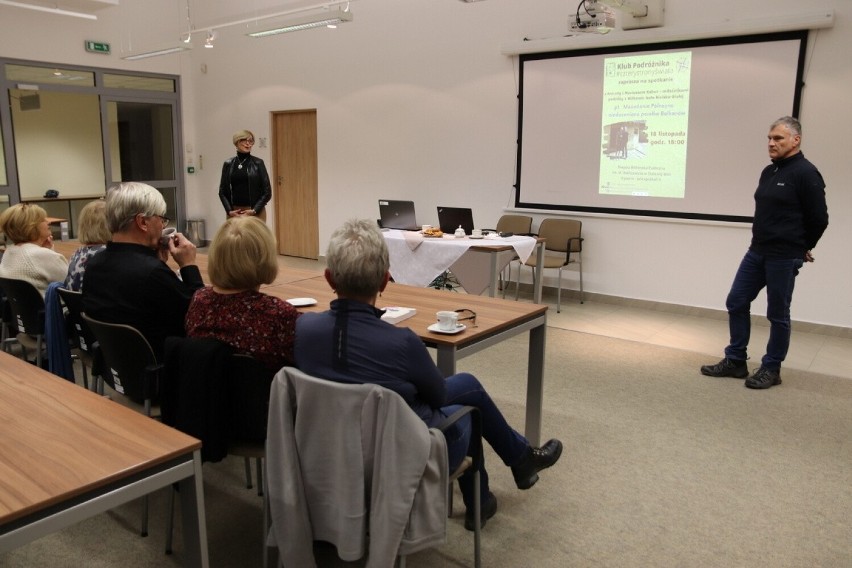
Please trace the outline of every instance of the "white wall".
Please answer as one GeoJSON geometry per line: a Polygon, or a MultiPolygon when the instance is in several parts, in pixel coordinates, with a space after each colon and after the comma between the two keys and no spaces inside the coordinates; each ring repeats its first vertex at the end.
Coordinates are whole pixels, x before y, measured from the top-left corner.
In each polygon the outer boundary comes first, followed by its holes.
{"type": "MultiPolygon", "coordinates": [[[[322,29],[252,41],[239,30],[223,30],[213,50],[197,48],[188,55],[161,57],[134,63],[82,52],[82,39],[112,41],[115,46],[154,40],[175,42],[184,15],[177,13],[173,24],[163,16],[155,27],[130,6],[106,10],[97,24],[0,8],[0,54],[10,57],[182,74],[185,143],[191,147],[197,173],[187,178],[189,216],[207,218],[208,237],[222,221],[222,212],[216,194],[221,161],[232,153],[231,133],[238,128],[251,128],[258,138],[270,138],[270,111],[317,108],[318,120],[321,251],[330,233],[341,221],[352,216],[376,218],[378,197],[415,199],[421,222],[435,221],[436,205],[473,206],[476,225],[490,226],[513,201],[517,119],[517,60],[500,54],[500,46],[506,42],[566,35],[569,8],[563,0],[490,0],[470,4],[452,0],[356,0],[350,5],[356,19],[333,32],[322,29]],[[36,25],[43,26],[48,18],[59,27],[49,42],[24,42],[36,25]]],[[[747,226],[591,216],[584,218],[584,272],[587,291],[630,298],[722,309],[727,290],[750,236],[747,226]]],[[[815,253],[818,262],[806,267],[798,279],[793,311],[795,320],[851,327],[852,303],[848,283],[852,276],[844,244],[850,241],[852,199],[844,186],[852,168],[844,133],[852,115],[847,102],[852,73],[848,55],[852,46],[852,3],[845,0],[811,0],[806,8],[831,7],[836,13],[835,27],[816,32],[809,47],[801,118],[804,126],[803,150],[826,177],[831,224],[815,253]]],[[[690,27],[801,12],[806,6],[798,0],[716,0],[667,0],[666,27],[690,27]]],[[[733,132],[718,144],[765,145],[765,139],[733,132]]],[[[164,14],[176,12],[172,1],[150,0],[144,12],[164,14]]],[[[212,0],[210,9],[226,10],[224,0],[212,0]]],[[[254,153],[269,161],[269,148],[255,148],[254,153]]],[[[719,164],[719,183],[725,183],[724,164],[719,164]]],[[[755,164],[755,180],[764,164],[755,164]]],[[[760,299],[753,311],[765,310],[760,299]]],[[[196,21],[203,10],[195,8],[196,21]]]]}

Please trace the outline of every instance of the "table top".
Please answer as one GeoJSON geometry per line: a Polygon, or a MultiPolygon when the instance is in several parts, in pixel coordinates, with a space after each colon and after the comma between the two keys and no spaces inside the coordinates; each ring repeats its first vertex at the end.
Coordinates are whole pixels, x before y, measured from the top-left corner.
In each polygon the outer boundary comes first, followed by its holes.
{"type": "Polygon", "coordinates": [[[6,353],[0,352],[0,451],[0,528],[7,523],[53,506],[200,449],[201,442],[142,414],[64,380],[6,353]]]}
{"type": "MultiPolygon", "coordinates": [[[[460,346],[507,329],[518,323],[540,316],[546,312],[547,306],[506,300],[411,286],[391,282],[377,300],[376,306],[380,308],[395,306],[416,308],[417,312],[414,316],[395,325],[411,328],[427,345],[460,346]],[[428,327],[436,322],[436,311],[453,310],[463,308],[472,309],[476,314],[476,327],[469,320],[462,322],[468,327],[459,333],[450,335],[428,331],[428,327]]],[[[267,287],[262,291],[285,300],[293,298],[313,298],[317,300],[316,305],[298,308],[302,311],[325,311],[336,297],[323,276],[267,287]]]]}

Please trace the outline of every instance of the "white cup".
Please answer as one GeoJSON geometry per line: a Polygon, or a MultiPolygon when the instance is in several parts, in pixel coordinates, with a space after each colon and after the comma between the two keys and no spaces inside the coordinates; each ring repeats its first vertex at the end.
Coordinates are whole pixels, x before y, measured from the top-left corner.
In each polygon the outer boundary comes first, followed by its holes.
{"type": "Polygon", "coordinates": [[[176,228],[172,227],[167,227],[162,230],[160,241],[160,246],[165,249],[169,249],[169,240],[173,238],[176,232],[176,228]]]}
{"type": "Polygon", "coordinates": [[[483,236],[482,233],[482,229],[473,229],[472,232],[472,237],[475,237],[480,238],[483,236]]]}
{"type": "Polygon", "coordinates": [[[457,328],[458,318],[458,313],[454,311],[439,311],[436,313],[438,324],[438,328],[443,331],[453,331],[457,328]]]}

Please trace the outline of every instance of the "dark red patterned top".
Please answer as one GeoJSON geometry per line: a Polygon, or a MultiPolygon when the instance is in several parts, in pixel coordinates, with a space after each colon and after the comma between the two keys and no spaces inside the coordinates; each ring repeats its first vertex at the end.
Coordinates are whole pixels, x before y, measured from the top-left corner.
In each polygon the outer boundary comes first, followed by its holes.
{"type": "Polygon", "coordinates": [[[255,291],[249,291],[232,294],[219,294],[209,286],[195,292],[186,316],[186,331],[188,337],[212,337],[229,344],[239,353],[253,356],[276,372],[283,366],[293,364],[293,346],[296,320],[300,314],[292,305],[280,299],[255,291]]]}

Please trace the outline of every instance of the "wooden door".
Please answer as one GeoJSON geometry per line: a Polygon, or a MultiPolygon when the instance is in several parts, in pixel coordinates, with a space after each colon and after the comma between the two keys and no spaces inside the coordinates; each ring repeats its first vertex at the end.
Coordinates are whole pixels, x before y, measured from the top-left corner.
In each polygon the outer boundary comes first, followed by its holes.
{"type": "Polygon", "coordinates": [[[273,112],[275,168],[272,182],[275,201],[275,223],[279,254],[314,259],[319,258],[318,209],[318,175],[316,111],[312,110],[273,112]]]}

